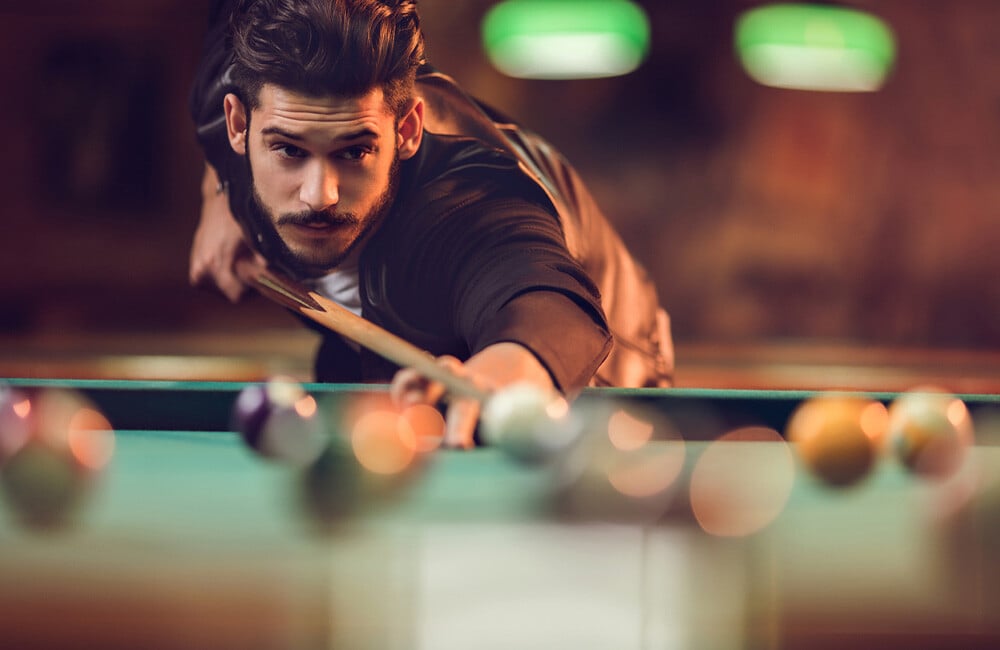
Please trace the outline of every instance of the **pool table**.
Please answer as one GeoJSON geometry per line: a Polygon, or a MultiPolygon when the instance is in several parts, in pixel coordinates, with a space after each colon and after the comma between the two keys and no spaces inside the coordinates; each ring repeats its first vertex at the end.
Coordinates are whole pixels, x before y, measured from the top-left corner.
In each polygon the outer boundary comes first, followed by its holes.
{"type": "MultiPolygon", "coordinates": [[[[670,507],[653,522],[566,520],[547,508],[544,471],[516,464],[496,449],[433,452],[424,470],[393,498],[349,517],[333,528],[316,526],[300,505],[300,471],[256,456],[229,427],[229,413],[241,383],[9,379],[7,384],[79,390],[103,409],[116,431],[116,453],[74,524],[52,532],[26,529],[0,504],[0,646],[14,648],[575,648],[1000,648],[1000,447],[995,447],[998,395],[962,395],[972,412],[986,427],[958,474],[946,481],[920,480],[886,458],[859,485],[835,490],[815,480],[782,441],[719,441],[733,428],[755,426],[782,431],[791,411],[811,392],[677,389],[653,390],[590,389],[587,399],[640,403],[676,421],[686,443],[670,507]],[[788,466],[787,491],[770,517],[752,531],[734,535],[708,534],[694,507],[694,482],[708,455],[747,470],[743,480],[771,486],[788,466]]],[[[321,398],[383,391],[370,385],[305,385],[321,398]]]]}

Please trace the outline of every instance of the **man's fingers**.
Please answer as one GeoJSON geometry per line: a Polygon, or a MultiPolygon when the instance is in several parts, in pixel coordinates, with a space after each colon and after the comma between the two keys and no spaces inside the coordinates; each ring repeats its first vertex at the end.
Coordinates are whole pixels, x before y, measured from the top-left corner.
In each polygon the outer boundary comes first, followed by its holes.
{"type": "Polygon", "coordinates": [[[203,196],[200,220],[192,244],[189,265],[189,279],[192,286],[218,290],[232,302],[238,302],[249,287],[237,275],[235,269],[237,260],[251,258],[258,266],[266,267],[266,263],[260,255],[252,252],[245,242],[242,229],[231,214],[227,197],[216,190],[218,183],[217,176],[211,167],[206,167],[203,183],[203,196]]]}
{"type": "MultiPolygon", "coordinates": [[[[395,375],[390,387],[390,393],[394,401],[399,405],[428,404],[434,404],[441,400],[446,390],[443,384],[428,379],[412,368],[404,368],[395,375]]],[[[457,358],[449,356],[442,356],[436,360],[438,364],[448,368],[458,374],[466,374],[462,363],[457,358]]]]}
{"type": "Polygon", "coordinates": [[[229,301],[236,303],[246,292],[248,287],[233,271],[232,267],[217,259],[207,263],[192,259],[188,278],[192,286],[205,289],[218,289],[229,301]]]}
{"type": "Polygon", "coordinates": [[[409,406],[417,404],[433,404],[441,397],[439,384],[438,389],[434,389],[431,382],[411,368],[405,368],[396,373],[390,387],[390,394],[394,403],[400,406],[409,406]]]}
{"type": "MultiPolygon", "coordinates": [[[[443,443],[444,447],[470,449],[474,446],[474,434],[481,410],[481,405],[478,400],[453,396],[450,401],[446,413],[446,423],[443,443]]],[[[458,374],[469,377],[469,373],[464,364],[455,357],[445,356],[439,358],[438,363],[458,374]]]]}
{"type": "Polygon", "coordinates": [[[230,302],[237,303],[246,292],[248,288],[238,277],[231,273],[227,273],[216,276],[216,283],[218,288],[226,297],[230,302]]]}
{"type": "Polygon", "coordinates": [[[474,434],[481,410],[481,404],[476,400],[463,398],[451,400],[447,409],[445,432],[443,443],[444,447],[468,449],[474,448],[474,434]]]}
{"type": "MultiPolygon", "coordinates": [[[[470,448],[474,446],[474,435],[480,412],[480,405],[477,400],[452,396],[447,406],[445,431],[443,446],[455,448],[470,448]]],[[[396,374],[389,389],[393,400],[398,406],[410,406],[416,404],[435,404],[445,397],[445,388],[443,384],[428,379],[412,368],[405,368],[396,374]]],[[[456,357],[443,356],[437,359],[438,364],[460,375],[469,376],[464,366],[456,357]]]]}

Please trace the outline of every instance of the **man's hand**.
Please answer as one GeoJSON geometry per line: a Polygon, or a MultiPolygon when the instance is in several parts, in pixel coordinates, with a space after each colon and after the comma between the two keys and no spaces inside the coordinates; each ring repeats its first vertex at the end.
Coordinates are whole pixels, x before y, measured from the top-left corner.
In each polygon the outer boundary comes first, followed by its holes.
{"type": "Polygon", "coordinates": [[[200,221],[195,234],[190,254],[189,279],[193,286],[219,289],[231,302],[237,302],[249,287],[236,275],[234,266],[238,259],[252,259],[263,268],[267,263],[246,244],[242,230],[231,213],[226,194],[218,189],[218,179],[214,170],[207,164],[202,183],[202,204],[200,221]]]}
{"type": "MultiPolygon", "coordinates": [[[[453,357],[440,357],[438,362],[466,376],[483,389],[494,391],[515,383],[530,383],[542,390],[552,392],[556,390],[549,372],[531,351],[516,343],[506,342],[492,345],[475,354],[464,364],[453,357]]],[[[480,415],[481,405],[476,399],[452,397],[447,405],[446,428],[443,444],[448,447],[471,448],[473,444],[473,436],[480,415]]],[[[398,405],[405,406],[416,404],[436,404],[444,395],[444,386],[428,380],[412,369],[408,368],[398,372],[394,378],[390,389],[393,399],[398,405]]]]}

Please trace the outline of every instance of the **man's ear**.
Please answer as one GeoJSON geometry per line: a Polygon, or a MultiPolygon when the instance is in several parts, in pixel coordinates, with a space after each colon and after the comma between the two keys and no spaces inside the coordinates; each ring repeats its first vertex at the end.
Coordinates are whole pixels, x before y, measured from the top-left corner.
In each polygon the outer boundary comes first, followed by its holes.
{"type": "Polygon", "coordinates": [[[410,159],[419,149],[422,140],[424,107],[423,99],[417,97],[409,110],[399,122],[397,133],[397,146],[400,160],[410,159]]]}
{"type": "Polygon", "coordinates": [[[246,155],[247,139],[247,118],[245,106],[235,94],[229,93],[224,97],[224,107],[228,136],[231,147],[237,154],[246,155]]]}

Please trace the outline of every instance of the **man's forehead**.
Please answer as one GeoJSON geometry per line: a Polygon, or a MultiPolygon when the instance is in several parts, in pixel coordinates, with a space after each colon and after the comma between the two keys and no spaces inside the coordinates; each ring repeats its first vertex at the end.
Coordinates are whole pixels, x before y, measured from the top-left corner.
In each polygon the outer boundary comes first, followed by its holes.
{"type": "Polygon", "coordinates": [[[363,95],[351,97],[334,95],[318,96],[307,95],[273,85],[267,84],[261,88],[258,105],[255,111],[264,123],[274,125],[295,126],[323,128],[357,128],[363,126],[377,131],[379,126],[387,122],[391,123],[393,119],[384,99],[382,88],[376,88],[363,95]]]}

